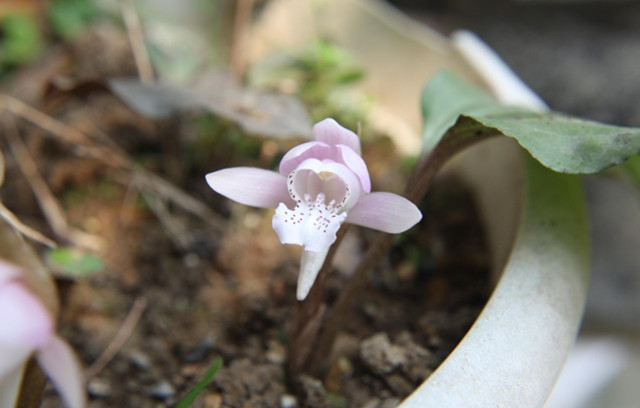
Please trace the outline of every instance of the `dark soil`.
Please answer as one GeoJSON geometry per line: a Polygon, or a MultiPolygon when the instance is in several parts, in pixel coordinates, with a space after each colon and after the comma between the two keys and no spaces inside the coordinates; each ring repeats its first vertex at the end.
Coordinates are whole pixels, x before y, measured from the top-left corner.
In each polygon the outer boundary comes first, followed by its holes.
{"type": "MultiPolygon", "coordinates": [[[[271,230],[269,213],[236,208],[224,234],[204,233],[198,247],[178,251],[157,221],[143,210],[108,239],[122,251],[105,270],[86,279],[60,282],[64,305],[60,328],[87,366],[100,357],[137,299],[146,298],[147,306],[130,339],[110,363],[88,381],[92,407],[138,407],[171,406],[194,385],[218,356],[222,356],[225,364],[194,407],[280,407],[295,399],[301,407],[393,407],[431,373],[465,334],[486,301],[489,291],[486,260],[481,234],[469,196],[454,180],[441,180],[422,207],[427,219],[399,241],[388,260],[371,276],[371,282],[339,336],[328,373],[321,379],[311,377],[287,378],[285,371],[289,325],[296,307],[294,295],[298,260],[296,251],[282,246],[271,230]],[[416,251],[417,262],[406,253],[416,251]]],[[[79,206],[86,215],[111,213],[116,219],[121,211],[122,197],[107,202],[87,197],[79,206]]],[[[329,282],[329,297],[334,297],[347,278],[343,273],[334,272],[329,282]]],[[[352,234],[358,248],[365,246],[370,232],[358,231],[352,234]]],[[[59,407],[53,392],[48,391],[43,407],[59,407]]]]}

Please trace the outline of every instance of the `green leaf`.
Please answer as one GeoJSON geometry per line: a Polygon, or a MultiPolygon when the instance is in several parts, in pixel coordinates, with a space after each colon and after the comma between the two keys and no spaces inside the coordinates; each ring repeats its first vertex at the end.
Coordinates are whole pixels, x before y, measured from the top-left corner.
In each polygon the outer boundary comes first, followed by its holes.
{"type": "Polygon", "coordinates": [[[37,22],[35,16],[27,14],[15,13],[4,17],[0,23],[0,65],[17,65],[27,63],[33,60],[39,56],[44,47],[44,41],[37,22]]]}
{"type": "Polygon", "coordinates": [[[426,87],[422,96],[423,115],[425,124],[423,135],[424,150],[431,150],[442,138],[454,135],[471,138],[487,132],[497,132],[513,138],[535,158],[545,166],[558,172],[569,173],[594,173],[623,162],[631,156],[640,152],[640,129],[614,126],[583,120],[552,112],[537,112],[517,107],[502,105],[486,93],[464,82],[450,72],[445,72],[436,76],[426,87]]]}
{"type": "Polygon", "coordinates": [[[487,117],[479,118],[479,122],[488,127],[496,129],[505,135],[515,138],[534,157],[546,166],[556,171],[566,173],[595,173],[612,166],[621,163],[631,156],[640,152],[640,129],[612,126],[578,119],[554,113],[542,114],[534,114],[501,118],[487,117]]]}
{"type": "Polygon", "coordinates": [[[440,73],[432,78],[423,90],[421,103],[424,122],[423,141],[423,148],[428,151],[432,150],[439,142],[450,128],[455,125],[462,113],[475,113],[480,114],[484,111],[490,112],[499,110],[504,107],[488,94],[481,90],[461,80],[451,71],[446,70],[440,73]]]}
{"type": "Polygon", "coordinates": [[[81,253],[69,248],[57,248],[49,251],[47,258],[49,264],[63,274],[72,277],[85,277],[101,270],[104,266],[103,259],[93,254],[81,253]]]}
{"type": "Polygon", "coordinates": [[[222,357],[218,357],[200,381],[176,406],[176,408],[185,408],[189,407],[208,385],[214,376],[221,367],[223,363],[222,357]]]}
{"type": "Polygon", "coordinates": [[[62,38],[68,40],[75,38],[83,32],[87,27],[89,23],[99,17],[100,13],[97,7],[91,1],[85,0],[50,0],[47,4],[47,12],[53,31],[62,38]]]}

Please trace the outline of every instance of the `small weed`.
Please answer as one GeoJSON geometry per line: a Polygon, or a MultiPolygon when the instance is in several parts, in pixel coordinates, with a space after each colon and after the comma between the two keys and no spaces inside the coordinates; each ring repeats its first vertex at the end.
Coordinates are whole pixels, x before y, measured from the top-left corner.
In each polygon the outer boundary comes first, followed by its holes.
{"type": "Polygon", "coordinates": [[[203,378],[196,385],[176,406],[176,408],[185,408],[189,407],[208,385],[217,372],[222,367],[223,361],[222,356],[215,359],[212,365],[205,374],[203,378]]]}

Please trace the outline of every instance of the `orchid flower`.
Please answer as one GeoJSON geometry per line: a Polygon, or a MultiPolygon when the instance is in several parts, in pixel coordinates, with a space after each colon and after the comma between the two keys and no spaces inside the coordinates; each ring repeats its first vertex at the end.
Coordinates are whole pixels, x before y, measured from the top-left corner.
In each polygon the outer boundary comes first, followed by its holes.
{"type": "MultiPolygon", "coordinates": [[[[39,365],[57,389],[67,408],[80,408],[85,406],[85,399],[80,368],[70,347],[62,338],[55,334],[55,326],[52,316],[40,300],[26,287],[19,269],[0,260],[0,390],[6,391],[15,382],[15,375],[21,375],[25,364],[34,353],[39,365]]],[[[12,399],[17,396],[0,396],[0,401],[11,406],[15,401],[6,403],[6,398],[12,399]]]]}
{"type": "Polygon", "coordinates": [[[256,168],[240,167],[223,169],[206,175],[206,180],[210,187],[218,193],[242,204],[264,208],[276,208],[272,221],[273,228],[283,244],[296,244],[304,247],[298,280],[297,293],[298,300],[304,300],[311,288],[342,223],[346,222],[371,228],[389,233],[400,233],[410,228],[418,222],[422,216],[418,208],[404,197],[388,192],[371,192],[371,183],[367,166],[362,158],[358,136],[332,119],[325,119],[314,126],[312,132],[315,140],[296,146],[286,153],[280,163],[278,172],[256,168]]]}

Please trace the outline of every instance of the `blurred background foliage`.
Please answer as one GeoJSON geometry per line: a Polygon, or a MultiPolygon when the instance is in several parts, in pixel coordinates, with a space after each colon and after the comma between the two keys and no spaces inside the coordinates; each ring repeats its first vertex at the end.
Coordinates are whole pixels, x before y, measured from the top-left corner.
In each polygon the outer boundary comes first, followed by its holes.
{"type": "Polygon", "coordinates": [[[29,1],[7,1],[0,5],[0,80],[13,70],[32,62],[42,55],[47,44],[58,39],[71,40],[85,31],[90,24],[99,18],[107,18],[108,14],[101,10],[90,0],[50,0],[45,2],[29,1]]]}
{"type": "MultiPolygon", "coordinates": [[[[213,2],[196,0],[187,2],[149,1],[145,0],[119,2],[104,0],[50,0],[45,2],[29,1],[3,2],[0,6],[0,81],[16,70],[35,61],[45,53],[47,46],[77,41],[87,30],[104,23],[126,31],[124,3],[133,6],[142,25],[145,47],[154,70],[161,82],[178,83],[192,82],[198,78],[229,69],[234,32],[235,2],[223,0],[213,2]]],[[[327,39],[319,39],[303,50],[275,55],[243,72],[242,81],[250,87],[297,96],[305,104],[313,121],[332,116],[346,126],[355,129],[364,118],[371,101],[352,89],[366,74],[364,69],[348,51],[337,46],[327,39]]],[[[264,2],[257,2],[253,14],[258,14],[264,2]]]]}
{"type": "Polygon", "coordinates": [[[355,94],[351,86],[357,84],[366,74],[364,69],[348,51],[324,39],[319,39],[311,44],[305,49],[298,53],[279,53],[259,63],[249,71],[249,83],[254,86],[297,94],[310,110],[311,120],[315,122],[327,117],[333,117],[349,128],[355,129],[358,123],[364,120],[369,101],[364,96],[355,94]]]}

